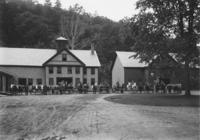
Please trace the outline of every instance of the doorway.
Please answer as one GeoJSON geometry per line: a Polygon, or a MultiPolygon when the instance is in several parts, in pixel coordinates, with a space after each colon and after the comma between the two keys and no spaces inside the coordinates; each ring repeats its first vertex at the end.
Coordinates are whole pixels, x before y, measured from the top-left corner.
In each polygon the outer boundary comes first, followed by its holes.
{"type": "Polygon", "coordinates": [[[58,84],[63,83],[72,84],[73,80],[72,81],[72,77],[57,77],[56,80],[57,85],[60,85],[58,84]]]}

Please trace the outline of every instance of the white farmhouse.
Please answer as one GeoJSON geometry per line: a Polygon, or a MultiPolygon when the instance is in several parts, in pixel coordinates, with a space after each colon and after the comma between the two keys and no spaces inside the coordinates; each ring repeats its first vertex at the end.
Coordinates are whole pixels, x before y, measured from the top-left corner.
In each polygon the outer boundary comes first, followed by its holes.
{"type": "Polygon", "coordinates": [[[64,81],[72,84],[74,88],[78,82],[85,82],[89,84],[89,86],[97,82],[98,84],[98,76],[100,64],[96,51],[92,48],[89,50],[71,50],[66,48],[65,39],[63,38],[58,38],[57,41],[60,48],[59,50],[53,49],[44,49],[22,48],[14,48],[0,47],[0,91],[4,92],[8,90],[11,83],[22,85],[40,85],[40,84],[49,86],[53,87],[57,86],[59,82],[64,81]]]}

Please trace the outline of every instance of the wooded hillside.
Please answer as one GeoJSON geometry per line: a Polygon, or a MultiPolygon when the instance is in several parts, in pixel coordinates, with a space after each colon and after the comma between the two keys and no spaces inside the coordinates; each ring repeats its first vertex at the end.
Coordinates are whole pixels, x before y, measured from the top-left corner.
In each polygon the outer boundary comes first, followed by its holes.
{"type": "Polygon", "coordinates": [[[110,72],[109,69],[111,64],[114,57],[114,51],[119,50],[129,50],[132,44],[131,39],[127,39],[127,34],[126,27],[124,22],[115,22],[107,18],[98,16],[94,16],[84,11],[83,6],[75,5],[66,10],[60,8],[62,4],[57,0],[55,4],[50,2],[50,0],[46,0],[46,4],[42,5],[31,0],[22,0],[8,1],[4,0],[1,4],[1,30],[0,30],[2,42],[3,46],[11,47],[52,48],[56,48],[55,38],[61,35],[66,37],[68,39],[70,47],[74,49],[90,49],[91,44],[94,44],[96,50],[99,56],[102,66],[101,74],[101,78],[105,79],[109,79],[110,72]]]}

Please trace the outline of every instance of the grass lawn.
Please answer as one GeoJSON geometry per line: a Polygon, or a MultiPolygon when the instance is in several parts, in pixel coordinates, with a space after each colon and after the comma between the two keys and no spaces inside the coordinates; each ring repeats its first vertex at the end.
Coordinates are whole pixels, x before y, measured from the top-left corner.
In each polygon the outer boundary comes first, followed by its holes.
{"type": "Polygon", "coordinates": [[[121,95],[116,95],[105,98],[106,100],[114,102],[123,104],[140,105],[160,106],[187,106],[196,107],[200,107],[200,96],[196,95],[189,96],[179,95],[162,95],[144,94],[123,94],[121,95]]]}

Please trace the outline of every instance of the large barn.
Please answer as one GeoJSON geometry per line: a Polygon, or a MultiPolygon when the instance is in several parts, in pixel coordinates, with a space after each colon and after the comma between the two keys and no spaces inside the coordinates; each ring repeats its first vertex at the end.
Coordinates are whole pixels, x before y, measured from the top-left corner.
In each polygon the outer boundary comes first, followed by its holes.
{"type": "Polygon", "coordinates": [[[140,60],[136,58],[132,57],[132,56],[136,54],[134,52],[130,52],[116,51],[116,56],[114,60],[114,62],[112,66],[112,86],[114,86],[118,81],[120,85],[121,85],[130,81],[138,82],[140,81],[144,81],[145,76],[144,78],[145,69],[148,65],[144,63],[140,62],[140,60]]]}
{"type": "Polygon", "coordinates": [[[14,48],[0,47],[0,91],[4,92],[8,90],[11,84],[26,85],[46,85],[52,87],[58,86],[59,82],[65,81],[63,82],[71,83],[74,88],[78,82],[82,82],[88,83],[89,86],[97,82],[98,84],[98,76],[100,64],[96,51],[92,48],[89,50],[80,50],[60,49],[59,51],[56,49],[43,49],[21,48],[14,48]]]}
{"type": "MultiPolygon", "coordinates": [[[[182,64],[178,63],[174,57],[173,56],[174,54],[159,55],[154,58],[151,62],[150,64],[145,63],[140,61],[140,59],[132,57],[137,53],[133,52],[128,52],[116,51],[116,56],[113,62],[112,69],[111,68],[112,74],[112,86],[116,85],[118,81],[120,85],[125,84],[126,84],[133,81],[137,83],[147,83],[153,84],[154,80],[158,78],[165,82],[167,84],[181,84],[184,89],[185,81],[184,68],[182,64]]],[[[190,68],[190,72],[191,88],[194,89],[198,89],[199,87],[199,67],[192,67],[190,68]]]]}

